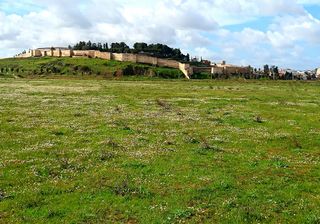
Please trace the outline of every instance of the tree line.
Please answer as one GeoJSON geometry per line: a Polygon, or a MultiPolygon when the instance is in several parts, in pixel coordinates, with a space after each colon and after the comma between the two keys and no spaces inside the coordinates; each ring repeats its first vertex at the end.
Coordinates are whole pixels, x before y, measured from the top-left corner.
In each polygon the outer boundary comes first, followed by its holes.
{"type": "Polygon", "coordinates": [[[190,57],[189,54],[185,55],[182,53],[180,49],[176,48],[172,48],[166,45],[162,44],[149,44],[141,42],[134,44],[132,49],[126,43],[122,42],[116,43],[111,43],[110,47],[107,43],[94,43],[90,41],[86,42],[85,41],[81,41],[73,46],[69,46],[69,49],[78,50],[97,50],[102,52],[121,53],[126,53],[143,54],[152,56],[160,58],[167,58],[182,61],[190,61],[190,57]]]}

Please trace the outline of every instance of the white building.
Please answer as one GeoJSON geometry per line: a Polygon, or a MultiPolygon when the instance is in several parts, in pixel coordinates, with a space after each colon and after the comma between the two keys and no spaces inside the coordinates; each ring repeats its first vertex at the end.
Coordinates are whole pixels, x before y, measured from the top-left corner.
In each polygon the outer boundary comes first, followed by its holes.
{"type": "Polygon", "coordinates": [[[320,78],[320,68],[318,68],[316,72],[316,76],[319,80],[320,78]]]}

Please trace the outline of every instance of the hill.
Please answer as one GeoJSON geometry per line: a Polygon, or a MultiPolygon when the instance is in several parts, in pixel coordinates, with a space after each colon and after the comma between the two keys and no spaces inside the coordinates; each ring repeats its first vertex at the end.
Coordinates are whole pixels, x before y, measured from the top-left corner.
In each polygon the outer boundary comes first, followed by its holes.
{"type": "Polygon", "coordinates": [[[176,69],[161,67],[156,67],[148,65],[129,62],[121,62],[112,60],[108,61],[101,59],[89,58],[61,58],[45,57],[43,58],[29,58],[21,59],[17,58],[3,59],[0,60],[0,77],[18,77],[22,78],[27,77],[32,78],[43,77],[61,77],[70,78],[74,77],[79,78],[86,78],[109,79],[124,77],[130,77],[134,76],[145,77],[171,78],[183,78],[184,76],[180,70],[176,69]]]}

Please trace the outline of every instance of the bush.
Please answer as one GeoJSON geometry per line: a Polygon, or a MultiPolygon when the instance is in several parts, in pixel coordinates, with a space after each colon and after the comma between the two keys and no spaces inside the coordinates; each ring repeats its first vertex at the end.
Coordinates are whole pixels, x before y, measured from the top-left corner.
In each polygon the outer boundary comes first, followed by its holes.
{"type": "Polygon", "coordinates": [[[202,72],[200,73],[195,73],[193,76],[194,79],[211,79],[212,77],[210,73],[202,72]]]}
{"type": "Polygon", "coordinates": [[[136,75],[134,71],[133,66],[129,65],[124,69],[123,70],[123,75],[125,76],[129,76],[136,75]]]}
{"type": "Polygon", "coordinates": [[[81,71],[85,73],[87,73],[91,72],[91,71],[90,67],[86,66],[81,66],[80,68],[80,72],[81,71]]]}
{"type": "Polygon", "coordinates": [[[156,75],[159,77],[167,79],[177,79],[183,77],[183,75],[181,71],[177,69],[165,68],[156,68],[155,71],[156,75]]]}

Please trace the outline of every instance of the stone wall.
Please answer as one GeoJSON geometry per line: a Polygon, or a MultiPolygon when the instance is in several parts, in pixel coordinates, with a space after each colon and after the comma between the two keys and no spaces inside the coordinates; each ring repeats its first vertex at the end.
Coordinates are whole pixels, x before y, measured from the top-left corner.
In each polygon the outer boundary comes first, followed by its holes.
{"type": "Polygon", "coordinates": [[[53,50],[53,57],[61,57],[61,50],[53,50]]]}
{"type": "Polygon", "coordinates": [[[41,57],[42,55],[41,51],[39,50],[32,50],[32,56],[35,57],[41,57]]]}
{"type": "Polygon", "coordinates": [[[155,65],[159,64],[158,63],[158,59],[157,58],[143,55],[138,55],[137,58],[137,62],[140,63],[155,65]]]}
{"type": "Polygon", "coordinates": [[[244,67],[232,66],[229,66],[225,67],[225,73],[228,74],[249,74],[251,72],[249,68],[250,67],[244,67]]]}
{"type": "Polygon", "coordinates": [[[41,55],[43,57],[48,57],[46,56],[51,57],[53,56],[53,50],[49,49],[40,49],[41,55]]]}
{"type": "Polygon", "coordinates": [[[95,58],[98,58],[107,60],[111,60],[111,53],[109,52],[105,52],[95,51],[95,58]]]}
{"type": "Polygon", "coordinates": [[[193,72],[193,68],[189,64],[179,63],[178,61],[165,59],[161,59],[154,57],[143,55],[135,54],[121,53],[117,53],[103,52],[91,50],[63,50],[59,49],[55,50],[47,49],[35,49],[37,50],[32,50],[28,53],[17,56],[20,57],[43,57],[47,56],[58,57],[80,57],[99,58],[107,60],[126,61],[136,63],[142,63],[157,66],[173,68],[181,70],[185,76],[185,77],[189,79],[189,77],[193,72]]]}
{"type": "Polygon", "coordinates": [[[64,57],[71,57],[73,54],[74,53],[70,50],[61,50],[61,56],[64,57]]]}
{"type": "Polygon", "coordinates": [[[212,68],[210,67],[194,67],[193,70],[194,73],[207,73],[211,74],[212,68]]]}
{"type": "Polygon", "coordinates": [[[220,75],[224,74],[224,68],[222,67],[211,67],[211,74],[216,74],[220,75]]]}
{"type": "Polygon", "coordinates": [[[72,50],[71,55],[77,57],[86,57],[95,58],[95,51],[89,50],[72,50]]]}
{"type": "Polygon", "coordinates": [[[158,66],[167,67],[179,69],[179,62],[174,60],[162,59],[158,59],[158,63],[157,64],[158,66]]]}
{"type": "Polygon", "coordinates": [[[139,56],[135,54],[122,54],[122,61],[126,61],[136,63],[138,59],[137,59],[139,56]]]}
{"type": "Polygon", "coordinates": [[[96,53],[97,52],[93,50],[89,50],[88,53],[88,57],[91,58],[95,58],[96,53]]]}
{"type": "Polygon", "coordinates": [[[88,57],[88,51],[77,50],[73,50],[73,56],[78,57],[88,57]]]}
{"type": "MultiPolygon", "coordinates": [[[[43,56],[64,57],[81,57],[98,58],[107,60],[126,61],[136,63],[140,63],[152,65],[157,66],[173,68],[178,69],[183,72],[186,78],[190,78],[193,73],[199,73],[204,72],[212,74],[217,74],[221,75],[223,74],[227,75],[238,74],[248,74],[251,72],[249,67],[242,67],[238,66],[228,65],[224,63],[206,67],[194,67],[189,65],[191,64],[179,63],[178,61],[172,60],[153,57],[145,55],[135,54],[121,53],[117,53],[103,52],[91,50],[63,50],[59,49],[55,50],[47,49],[35,49],[37,50],[32,50],[27,53],[17,56],[20,57],[39,57],[43,56]]],[[[320,69],[318,69],[317,77],[320,77],[320,69]]]]}
{"type": "Polygon", "coordinates": [[[32,57],[32,50],[30,50],[27,52],[22,54],[22,53],[16,56],[18,58],[27,58],[32,57]]]}
{"type": "Polygon", "coordinates": [[[123,54],[117,53],[113,53],[110,55],[112,55],[111,59],[114,60],[119,61],[123,61],[123,54]]]}

